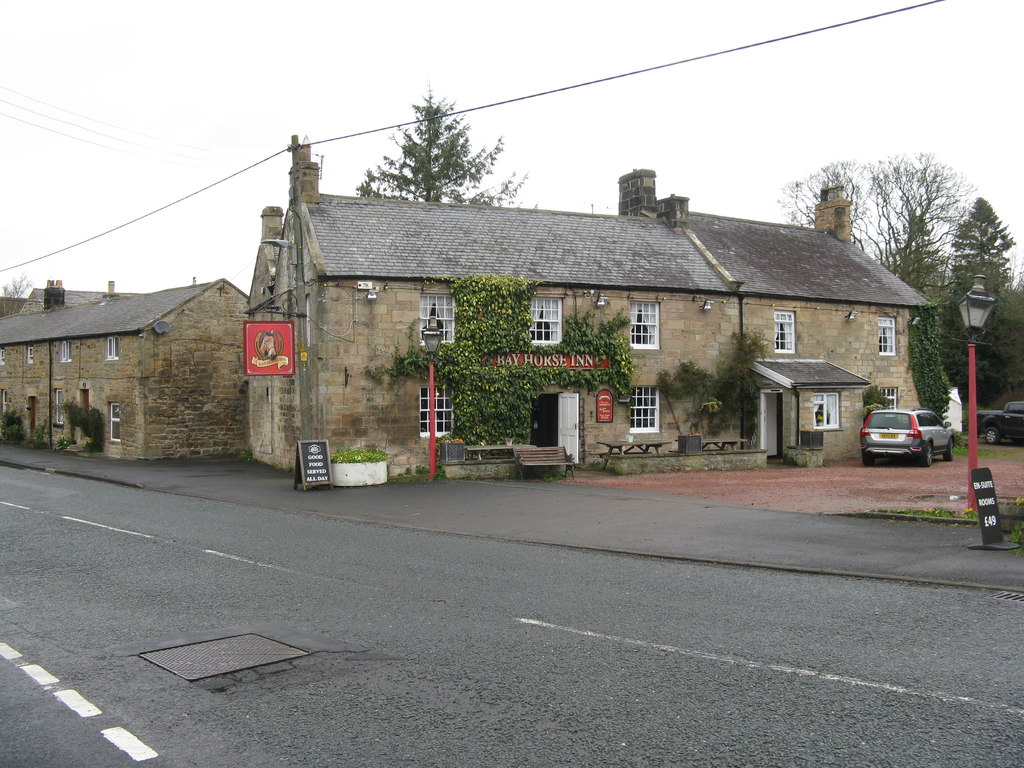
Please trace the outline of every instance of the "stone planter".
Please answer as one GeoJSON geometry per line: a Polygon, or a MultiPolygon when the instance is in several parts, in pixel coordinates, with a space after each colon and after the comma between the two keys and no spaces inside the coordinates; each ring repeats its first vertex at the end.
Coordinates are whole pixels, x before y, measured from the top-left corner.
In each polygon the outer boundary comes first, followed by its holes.
{"type": "Polygon", "coordinates": [[[701,453],[702,449],[702,439],[701,435],[679,435],[678,440],[678,447],[677,449],[679,453],[701,453]]]}
{"type": "Polygon", "coordinates": [[[332,485],[339,487],[353,487],[386,484],[388,475],[386,461],[379,462],[353,463],[339,463],[331,462],[330,468],[332,485]]]}
{"type": "Polygon", "coordinates": [[[823,432],[815,430],[801,430],[799,433],[798,445],[802,447],[817,448],[823,447],[823,432]]]}
{"type": "Polygon", "coordinates": [[[460,462],[465,461],[465,444],[461,442],[443,442],[439,444],[441,462],[460,462]]]}

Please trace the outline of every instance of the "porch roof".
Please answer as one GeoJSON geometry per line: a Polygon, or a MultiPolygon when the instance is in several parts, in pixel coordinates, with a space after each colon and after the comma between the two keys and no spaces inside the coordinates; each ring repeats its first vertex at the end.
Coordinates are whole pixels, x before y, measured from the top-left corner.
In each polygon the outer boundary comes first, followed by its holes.
{"type": "Polygon", "coordinates": [[[823,359],[771,359],[756,361],[753,366],[754,371],[774,382],[787,388],[830,387],[847,388],[864,387],[871,383],[866,379],[823,359]]]}

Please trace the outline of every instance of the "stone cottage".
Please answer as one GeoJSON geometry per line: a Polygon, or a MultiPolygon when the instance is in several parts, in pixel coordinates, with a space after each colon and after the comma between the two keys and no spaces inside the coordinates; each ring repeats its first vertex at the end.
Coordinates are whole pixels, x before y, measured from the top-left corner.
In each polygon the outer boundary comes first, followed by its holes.
{"type": "Polygon", "coordinates": [[[226,279],[146,294],[118,295],[113,290],[94,296],[75,294],[75,303],[69,306],[60,280],[47,284],[40,310],[0,318],[0,408],[19,412],[26,436],[50,445],[79,438],[65,419],[65,406],[71,402],[101,411],[104,421],[104,453],[115,458],[167,458],[241,452],[246,446],[245,392],[240,337],[248,298],[226,279]]]}

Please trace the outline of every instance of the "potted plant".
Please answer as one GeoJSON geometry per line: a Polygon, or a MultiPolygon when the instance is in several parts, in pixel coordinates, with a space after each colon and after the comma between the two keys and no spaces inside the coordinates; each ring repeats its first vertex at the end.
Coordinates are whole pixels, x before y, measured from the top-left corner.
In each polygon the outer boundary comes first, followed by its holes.
{"type": "Polygon", "coordinates": [[[385,452],[373,449],[349,449],[335,451],[331,456],[331,481],[333,486],[347,487],[366,486],[383,484],[387,482],[387,456],[385,452]]]}

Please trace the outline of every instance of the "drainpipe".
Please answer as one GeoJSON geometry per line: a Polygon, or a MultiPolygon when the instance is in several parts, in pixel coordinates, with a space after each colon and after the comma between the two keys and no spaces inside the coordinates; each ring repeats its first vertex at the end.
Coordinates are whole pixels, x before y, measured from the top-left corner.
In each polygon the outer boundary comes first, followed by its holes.
{"type": "Polygon", "coordinates": [[[47,422],[48,436],[48,444],[51,449],[53,448],[53,385],[53,340],[48,341],[48,395],[47,399],[48,405],[48,418],[47,422]]]}

